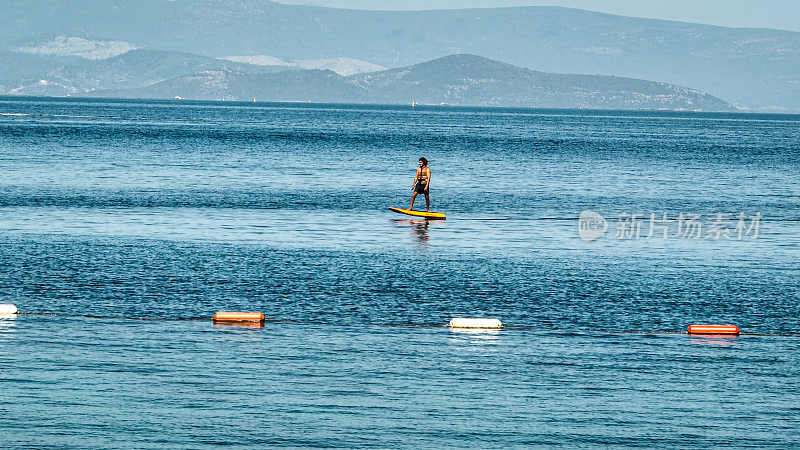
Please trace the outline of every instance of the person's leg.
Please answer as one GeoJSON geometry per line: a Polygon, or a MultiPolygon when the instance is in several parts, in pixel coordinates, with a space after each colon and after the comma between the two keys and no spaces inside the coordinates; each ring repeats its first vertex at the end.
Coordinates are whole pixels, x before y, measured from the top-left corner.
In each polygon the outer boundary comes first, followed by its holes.
{"type": "Polygon", "coordinates": [[[413,210],[413,206],[415,201],[415,199],[418,193],[415,191],[412,195],[411,201],[410,205],[409,210],[413,210]]]}
{"type": "Polygon", "coordinates": [[[430,202],[429,193],[426,191],[424,195],[425,195],[426,204],[426,208],[427,212],[430,212],[430,202]]]}

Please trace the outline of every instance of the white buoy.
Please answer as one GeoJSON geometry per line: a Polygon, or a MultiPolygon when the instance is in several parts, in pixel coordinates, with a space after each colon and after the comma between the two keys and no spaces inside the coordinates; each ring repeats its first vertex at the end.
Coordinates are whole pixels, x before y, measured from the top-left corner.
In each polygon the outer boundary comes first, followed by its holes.
{"type": "Polygon", "coordinates": [[[503,328],[500,320],[496,319],[478,318],[454,318],[449,322],[448,326],[452,328],[462,328],[495,329],[503,328]]]}
{"type": "Polygon", "coordinates": [[[14,315],[18,313],[18,310],[16,306],[12,304],[0,304],[0,316],[5,315],[14,315]]]}

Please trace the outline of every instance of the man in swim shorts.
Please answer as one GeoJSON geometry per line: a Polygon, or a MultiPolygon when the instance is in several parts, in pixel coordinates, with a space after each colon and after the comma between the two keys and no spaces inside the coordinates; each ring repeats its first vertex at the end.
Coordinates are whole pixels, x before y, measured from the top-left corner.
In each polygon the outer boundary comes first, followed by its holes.
{"type": "Polygon", "coordinates": [[[430,169],[427,166],[428,162],[426,158],[422,157],[419,160],[419,168],[417,168],[413,183],[412,191],[414,191],[411,200],[411,204],[408,210],[413,210],[413,206],[417,195],[422,193],[425,197],[426,201],[427,212],[430,212],[429,186],[431,175],[430,169]]]}

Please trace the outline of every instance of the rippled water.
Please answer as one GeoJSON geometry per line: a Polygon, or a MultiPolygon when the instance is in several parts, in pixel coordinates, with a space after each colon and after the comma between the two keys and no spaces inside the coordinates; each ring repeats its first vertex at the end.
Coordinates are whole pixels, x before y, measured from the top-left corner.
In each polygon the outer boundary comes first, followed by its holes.
{"type": "Polygon", "coordinates": [[[800,116],[790,116],[191,103],[96,102],[0,99],[0,303],[15,303],[26,315],[0,321],[0,414],[5,422],[0,445],[177,447],[209,444],[311,446],[461,446],[744,445],[788,447],[796,444],[799,420],[800,314],[800,116]],[[679,238],[617,239],[624,214],[701,214],[707,228],[714,213],[762,215],[757,239],[679,238]],[[448,213],[447,221],[410,220],[386,210],[386,206],[407,206],[416,159],[422,155],[431,160],[433,209],[448,213]],[[259,310],[271,320],[261,329],[213,326],[207,318],[218,310],[259,310]],[[512,328],[492,333],[456,333],[442,327],[453,316],[496,317],[512,328]],[[726,339],[655,333],[683,331],[690,323],[734,323],[750,334],[726,339]],[[591,243],[579,238],[577,216],[587,208],[608,218],[610,232],[591,243]]]}

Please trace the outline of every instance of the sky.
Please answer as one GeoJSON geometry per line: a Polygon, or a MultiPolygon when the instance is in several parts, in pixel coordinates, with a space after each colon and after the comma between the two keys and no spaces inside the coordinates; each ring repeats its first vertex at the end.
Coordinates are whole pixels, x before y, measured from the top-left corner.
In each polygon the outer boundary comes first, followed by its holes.
{"type": "Polygon", "coordinates": [[[733,27],[773,28],[796,31],[800,31],[800,0],[768,0],[764,1],[746,0],[569,0],[324,0],[276,0],[281,3],[314,5],[341,8],[389,10],[412,10],[487,7],[548,5],[569,7],[629,16],[642,17],[692,22],[733,27]]]}

